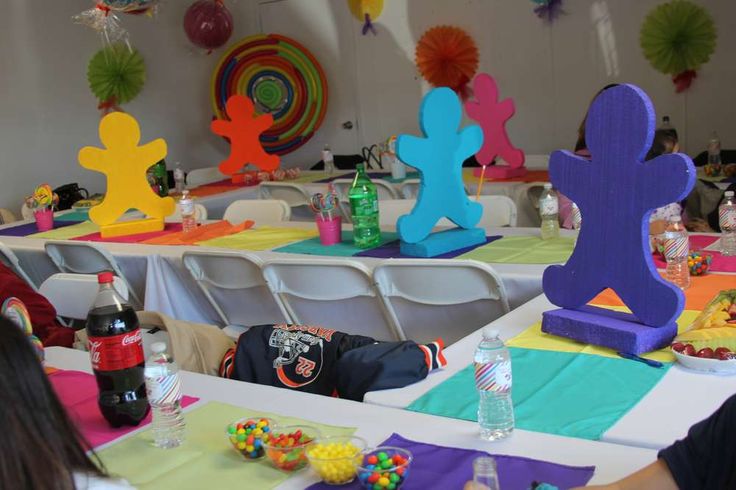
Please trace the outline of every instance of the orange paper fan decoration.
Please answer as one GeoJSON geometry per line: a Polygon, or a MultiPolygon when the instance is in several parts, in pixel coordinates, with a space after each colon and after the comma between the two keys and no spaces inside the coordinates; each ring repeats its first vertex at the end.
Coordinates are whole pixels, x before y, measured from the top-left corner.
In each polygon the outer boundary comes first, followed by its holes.
{"type": "Polygon", "coordinates": [[[436,26],[428,30],[423,34],[416,47],[416,64],[423,77],[432,85],[436,87],[447,86],[465,97],[467,90],[466,86],[473,77],[478,67],[479,61],[479,53],[473,38],[460,28],[449,26],[436,26]]]}

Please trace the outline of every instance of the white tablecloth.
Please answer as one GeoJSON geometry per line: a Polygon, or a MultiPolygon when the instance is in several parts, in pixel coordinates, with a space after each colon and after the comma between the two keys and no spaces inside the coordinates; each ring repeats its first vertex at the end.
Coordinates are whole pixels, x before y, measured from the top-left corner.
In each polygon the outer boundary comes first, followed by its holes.
{"type": "MultiPolygon", "coordinates": [[[[394,432],[413,440],[455,447],[483,450],[495,453],[533,458],[562,464],[582,466],[594,464],[597,468],[591,483],[607,483],[620,478],[652,462],[656,457],[655,451],[518,430],[508,440],[490,443],[479,440],[477,424],[464,421],[443,418],[327,397],[201,375],[182,371],[183,393],[202,399],[187,411],[209,401],[218,401],[244,407],[256,411],[267,411],[333,425],[357,427],[356,435],[365,438],[369,445],[375,446],[394,432]]],[[[91,372],[87,353],[54,347],[46,351],[47,364],[53,367],[91,372]]],[[[302,471],[278,487],[280,489],[302,489],[317,480],[309,471],[302,471]]]]}
{"type": "MultiPolygon", "coordinates": [[[[696,373],[685,369],[676,363],[663,378],[639,403],[606,432],[602,435],[602,441],[646,448],[659,449],[669,446],[677,439],[685,436],[690,426],[710,415],[730,396],[736,392],[736,376],[726,377],[696,373]]],[[[482,336],[479,330],[447,348],[444,353],[448,363],[444,369],[432,373],[424,380],[404,388],[367,393],[364,400],[368,403],[391,407],[403,408],[471,363],[475,349],[482,336]]],[[[543,295],[490,324],[499,330],[502,340],[510,339],[541,319],[542,312],[555,308],[543,295]]]]}

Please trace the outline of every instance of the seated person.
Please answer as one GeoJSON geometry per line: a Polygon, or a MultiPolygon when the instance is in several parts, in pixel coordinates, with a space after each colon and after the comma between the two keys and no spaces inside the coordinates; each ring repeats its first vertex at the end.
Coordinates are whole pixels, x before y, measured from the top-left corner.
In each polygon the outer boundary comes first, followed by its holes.
{"type": "Polygon", "coordinates": [[[125,481],[109,479],[94,455],[88,455],[89,447],[69,418],[54,391],[32,345],[23,331],[14,322],[0,316],[0,414],[0,450],[3,455],[3,462],[0,466],[0,489],[84,490],[116,490],[133,489],[125,481]]]}
{"type": "Polygon", "coordinates": [[[17,297],[26,307],[30,314],[34,334],[42,341],[45,346],[57,346],[72,347],[74,340],[74,330],[63,326],[58,322],[55,308],[42,296],[4,264],[0,263],[0,304],[10,297],[17,297]]]}
{"type": "Polygon", "coordinates": [[[301,391],[362,401],[365,392],[402,387],[425,378],[430,371],[446,365],[442,350],[444,345],[441,339],[429,344],[417,344],[412,341],[392,342],[378,342],[368,337],[343,333],[336,330],[313,326],[281,324],[254,326],[240,336],[236,348],[229,351],[224,358],[220,370],[220,375],[228,378],[261,384],[295,389],[301,391]]]}

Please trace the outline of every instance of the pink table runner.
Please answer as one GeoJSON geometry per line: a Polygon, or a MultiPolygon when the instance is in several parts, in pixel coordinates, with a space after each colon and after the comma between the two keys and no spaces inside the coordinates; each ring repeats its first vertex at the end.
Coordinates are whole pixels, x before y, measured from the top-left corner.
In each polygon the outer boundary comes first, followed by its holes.
{"type": "MultiPolygon", "coordinates": [[[[152,418],[150,412],[138,427],[111,428],[101,414],[97,405],[97,385],[93,375],[77,371],[57,370],[49,373],[49,378],[53,387],[70,417],[92,448],[96,448],[150,423],[152,418]]],[[[183,408],[196,402],[199,398],[184,396],[182,402],[183,408]]]]}
{"type": "MultiPolygon", "coordinates": [[[[725,257],[719,252],[704,250],[703,253],[712,255],[712,262],[710,268],[710,272],[736,272],[736,256],[731,256],[725,257]]],[[[712,244],[718,239],[718,237],[698,235],[690,235],[690,249],[693,251],[700,251],[712,244]]],[[[654,260],[656,267],[662,269],[666,268],[666,263],[663,257],[658,254],[654,254],[654,260]]]]}

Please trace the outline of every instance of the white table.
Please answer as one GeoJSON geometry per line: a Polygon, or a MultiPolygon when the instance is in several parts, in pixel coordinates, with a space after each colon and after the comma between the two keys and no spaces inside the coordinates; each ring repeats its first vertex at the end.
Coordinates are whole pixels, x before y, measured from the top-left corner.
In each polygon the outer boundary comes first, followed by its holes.
{"type": "MultiPolygon", "coordinates": [[[[656,457],[655,451],[518,430],[508,440],[492,443],[479,440],[477,425],[470,422],[449,419],[378,406],[207,376],[182,371],[183,392],[202,399],[187,410],[209,401],[223,402],[259,411],[268,411],[334,425],[357,427],[356,435],[365,438],[369,445],[375,446],[395,431],[410,439],[442,445],[488,451],[494,453],[521,456],[570,465],[595,465],[597,469],[591,483],[607,483],[618,479],[652,462],[656,457]]],[[[47,364],[53,367],[91,372],[87,353],[53,346],[46,350],[47,364]]],[[[309,471],[303,471],[281,485],[278,489],[302,489],[317,480],[309,471]]]]}
{"type": "MultiPolygon", "coordinates": [[[[677,439],[685,436],[690,426],[710,415],[729,397],[736,392],[736,376],[715,376],[689,371],[675,364],[655,387],[636,405],[602,436],[602,441],[646,448],[659,449],[669,446],[677,439]]],[[[480,329],[444,350],[448,365],[441,370],[433,372],[424,380],[404,388],[367,393],[364,402],[390,407],[404,408],[431,389],[455,374],[472,362],[474,351],[481,339],[480,329]]],[[[555,307],[544,296],[540,296],[489,325],[499,330],[502,339],[507,340],[515,336],[534,323],[540,321],[542,312],[555,307]]]]}

